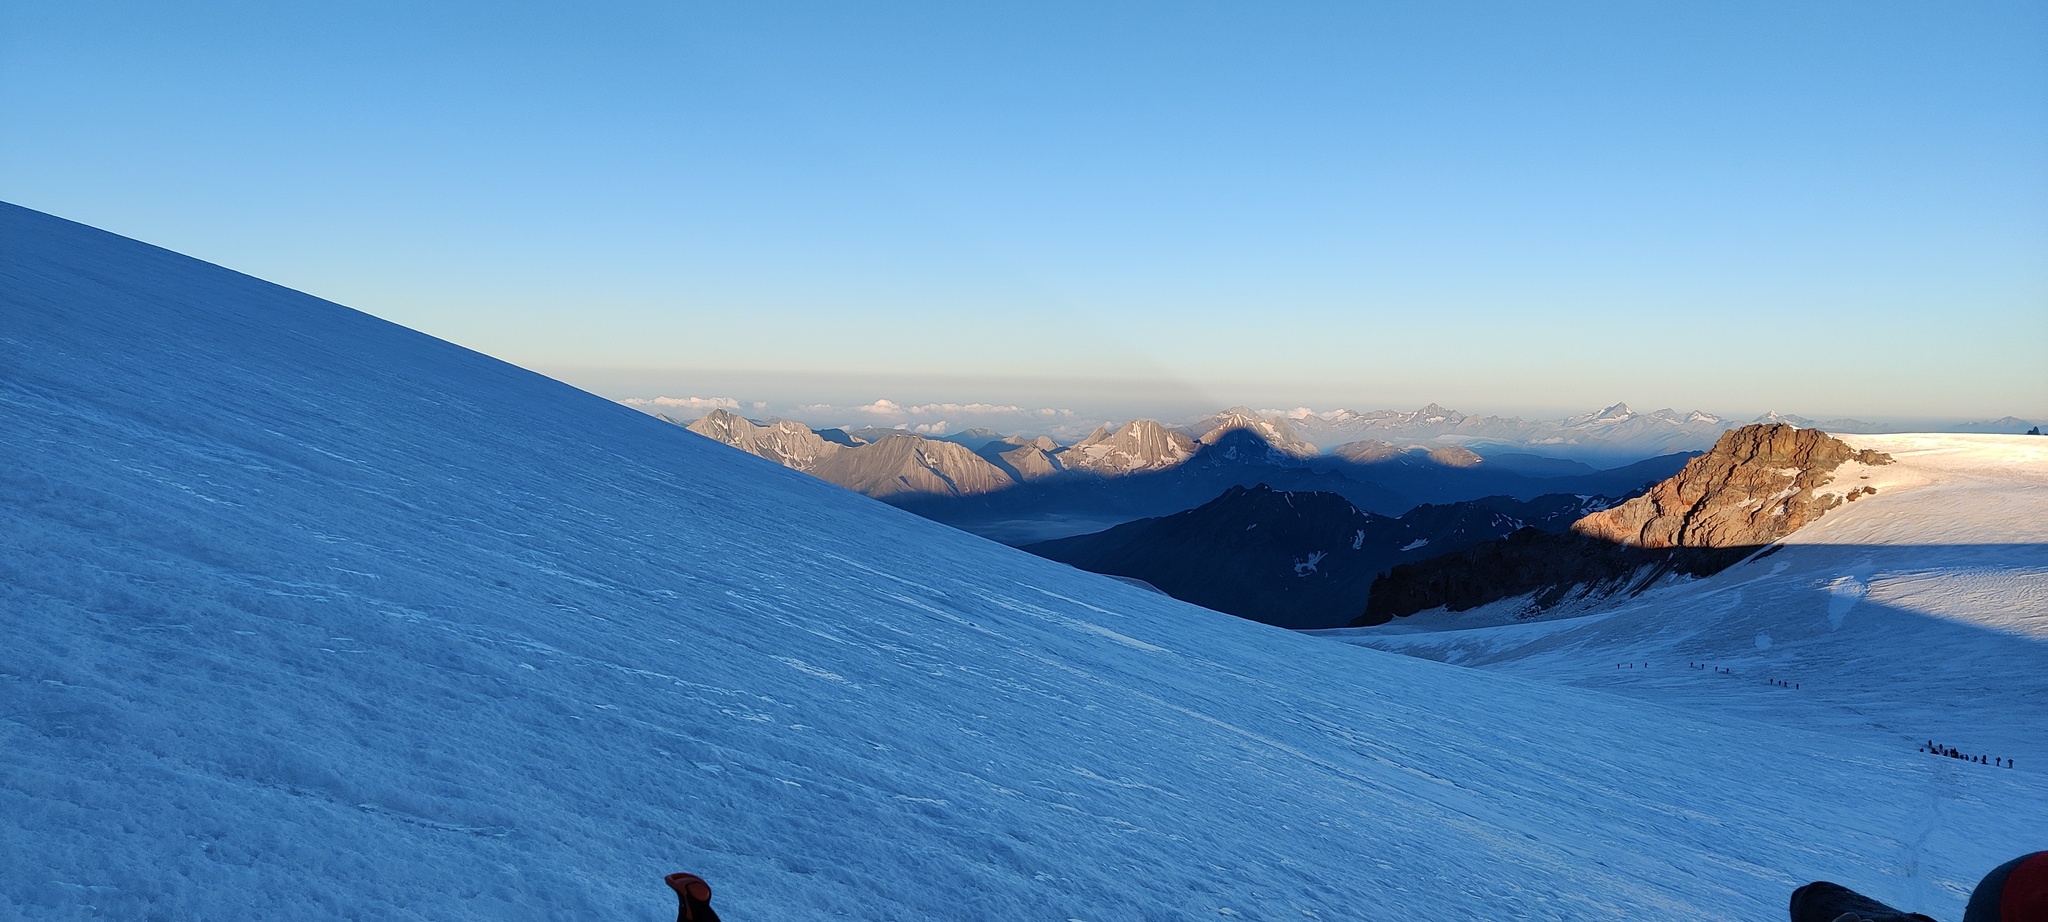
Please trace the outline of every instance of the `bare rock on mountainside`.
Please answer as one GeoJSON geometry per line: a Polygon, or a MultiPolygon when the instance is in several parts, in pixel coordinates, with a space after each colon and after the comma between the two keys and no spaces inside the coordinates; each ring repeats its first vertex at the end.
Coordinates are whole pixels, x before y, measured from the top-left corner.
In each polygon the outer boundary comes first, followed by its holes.
{"type": "Polygon", "coordinates": [[[1015,483],[1008,475],[964,446],[954,443],[898,433],[852,449],[844,450],[820,461],[809,471],[817,477],[880,500],[904,493],[946,496],[971,496],[1007,488],[1015,483]]]}
{"type": "Polygon", "coordinates": [[[1016,479],[963,445],[885,430],[876,441],[848,445],[825,439],[803,424],[780,419],[759,425],[721,408],[685,426],[691,431],[877,499],[911,493],[956,496],[978,495],[1014,485],[1016,479]]]}
{"type": "Polygon", "coordinates": [[[1280,455],[1295,458],[1315,457],[1320,452],[1316,446],[1302,439],[1286,419],[1279,417],[1263,417],[1247,407],[1230,408],[1199,421],[1190,427],[1190,431],[1201,433],[1196,441],[1205,446],[1214,446],[1234,432],[1243,431],[1253,433],[1266,443],[1270,450],[1280,455]]]}
{"type": "Polygon", "coordinates": [[[1887,464],[1893,459],[1883,453],[1854,449],[1821,431],[1780,424],[1749,425],[1723,434],[1712,451],[1692,459],[1679,472],[1625,503],[1581,517],[1566,534],[1546,534],[1526,529],[1499,540],[1420,563],[1397,566],[1376,578],[1356,626],[1369,626],[1432,608],[1460,611],[1526,594],[1537,611],[1567,598],[1639,591],[1668,574],[1710,576],[1802,527],[1863,490],[1821,491],[1844,463],[1887,464]]]}
{"type": "MultiPolygon", "coordinates": [[[[1437,467],[1470,468],[1482,464],[1484,459],[1478,454],[1463,446],[1453,445],[1425,449],[1419,446],[1399,446],[1382,439],[1367,439],[1340,445],[1330,453],[1332,457],[1356,464],[1376,464],[1418,455],[1437,467]]],[[[1587,467],[1588,473],[1594,469],[1587,467]]]]}
{"type": "Polygon", "coordinates": [[[1447,467],[1467,468],[1482,464],[1482,458],[1474,452],[1461,446],[1445,446],[1429,450],[1427,456],[1431,461],[1447,467]]]}
{"type": "Polygon", "coordinates": [[[988,442],[975,452],[1018,482],[1032,481],[1061,473],[1065,469],[1055,455],[1061,448],[1051,437],[1041,435],[1034,438],[1015,436],[988,442]]]}
{"type": "Polygon", "coordinates": [[[1750,425],[1724,433],[1712,450],[1692,460],[1676,475],[1622,505],[1586,517],[1572,526],[1575,533],[1608,542],[1654,549],[1677,547],[1732,547],[1765,545],[1786,536],[1842,502],[1840,494],[1816,492],[1842,463],[1887,464],[1890,456],[1868,450],[1858,451],[1822,431],[1781,424],[1750,425]]]}
{"type": "Polygon", "coordinates": [[[1330,453],[1337,458],[1359,464],[1368,464],[1389,460],[1401,455],[1405,450],[1390,442],[1380,439],[1367,439],[1348,443],[1339,446],[1330,453]]]}
{"type": "MultiPolygon", "coordinates": [[[[825,439],[803,424],[786,420],[772,420],[760,425],[722,408],[684,426],[691,431],[800,471],[811,472],[822,462],[848,447],[825,439]]],[[[668,422],[677,422],[664,416],[668,422]]]]}
{"type": "Polygon", "coordinates": [[[1139,419],[1112,430],[1109,426],[1099,427],[1087,438],[1058,453],[1058,458],[1065,468],[1112,476],[1167,469],[1183,463],[1197,451],[1196,441],[1153,420],[1139,419]]]}

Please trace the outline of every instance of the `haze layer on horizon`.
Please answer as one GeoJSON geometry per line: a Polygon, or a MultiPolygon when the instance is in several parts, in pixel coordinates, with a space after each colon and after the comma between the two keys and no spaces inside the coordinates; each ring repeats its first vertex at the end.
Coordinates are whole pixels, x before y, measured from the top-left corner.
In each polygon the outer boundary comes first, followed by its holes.
{"type": "Polygon", "coordinates": [[[987,401],[1053,408],[1114,400],[1191,412],[1228,406],[1452,407],[1540,416],[1607,405],[1882,418],[2048,417],[2048,12],[2040,3],[1521,7],[1505,4],[1149,7],[612,3],[555,9],[466,2],[286,9],[269,3],[113,3],[0,7],[0,198],[130,235],[326,297],[617,397],[698,394],[781,400],[987,401]]]}

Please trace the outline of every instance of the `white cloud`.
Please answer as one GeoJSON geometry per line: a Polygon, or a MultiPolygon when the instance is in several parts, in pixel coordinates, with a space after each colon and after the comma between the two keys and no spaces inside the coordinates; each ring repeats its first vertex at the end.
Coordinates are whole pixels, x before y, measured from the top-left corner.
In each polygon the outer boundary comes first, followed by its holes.
{"type": "Polygon", "coordinates": [[[1073,409],[1048,407],[1035,409],[1013,404],[937,402],[911,405],[884,398],[860,405],[820,403],[772,408],[778,414],[818,428],[837,427],[855,430],[867,427],[886,427],[935,436],[986,427],[1009,435],[1046,434],[1061,438],[1079,438],[1092,429],[1097,420],[1084,420],[1073,409]]]}
{"type": "MultiPolygon", "coordinates": [[[[871,403],[851,408],[851,412],[888,417],[909,417],[970,415],[975,416],[1034,416],[1052,418],[1063,418],[1075,416],[1071,409],[1046,408],[1034,410],[1022,406],[981,403],[932,403],[913,405],[903,405],[886,398],[879,398],[871,403]]],[[[824,403],[798,408],[807,412],[827,412],[837,409],[824,403]]]]}
{"type": "Polygon", "coordinates": [[[1283,417],[1290,420],[1306,420],[1312,418],[1331,420],[1343,415],[1350,411],[1340,409],[1325,411],[1317,411],[1307,407],[1298,407],[1290,410],[1272,409],[1263,409],[1255,411],[1261,417],[1283,417]]]}
{"type": "Polygon", "coordinates": [[[996,405],[981,403],[962,404],[954,403],[934,403],[913,406],[906,408],[909,413],[920,415],[949,414],[1007,414],[1028,412],[1022,407],[1011,405],[996,405]]]}

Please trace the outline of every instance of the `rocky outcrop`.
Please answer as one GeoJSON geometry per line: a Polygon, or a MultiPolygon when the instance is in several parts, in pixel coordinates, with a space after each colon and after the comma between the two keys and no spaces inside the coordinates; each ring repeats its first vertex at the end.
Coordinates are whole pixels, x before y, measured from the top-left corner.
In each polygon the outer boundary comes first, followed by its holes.
{"type": "Polygon", "coordinates": [[[1724,433],[1711,451],[1690,461],[1680,472],[1639,497],[1574,523],[1573,532],[1610,543],[1649,548],[1697,547],[1716,548],[1766,545],[1794,532],[1843,501],[1840,494],[1818,492],[1818,488],[1832,481],[1836,469],[1849,460],[1868,465],[1890,463],[1890,456],[1867,450],[1857,451],[1822,431],[1780,424],[1750,425],[1724,433]]]}
{"type": "Polygon", "coordinates": [[[1830,508],[1871,490],[1823,491],[1844,463],[1887,464],[1889,455],[1852,448],[1821,431],[1780,424],[1751,425],[1724,433],[1711,452],[1693,458],[1677,473],[1625,503],[1579,518],[1564,535],[1528,530],[1454,554],[1389,570],[1374,581],[1363,613],[1353,624],[1363,627],[1435,607],[1458,611],[1527,594],[1534,612],[1569,598],[1639,591],[1672,573],[1702,577],[1720,571],[1817,519],[1830,508]]]}

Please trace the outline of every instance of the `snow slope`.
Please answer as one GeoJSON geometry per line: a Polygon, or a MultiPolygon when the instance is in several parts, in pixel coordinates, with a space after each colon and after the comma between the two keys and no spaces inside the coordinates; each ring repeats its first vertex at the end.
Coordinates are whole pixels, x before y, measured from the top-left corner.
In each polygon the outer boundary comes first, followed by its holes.
{"type": "Polygon", "coordinates": [[[1882,466],[1844,465],[1828,488],[1840,494],[1870,485],[1879,491],[1833,510],[1783,541],[1778,549],[1705,580],[1672,584],[1588,617],[1515,624],[1499,610],[1453,615],[1425,613],[1384,628],[1329,633],[1349,641],[1551,682],[1595,688],[1696,709],[1867,740],[1910,753],[1930,740],[1975,754],[2014,759],[2025,771],[2048,771],[2048,438],[2004,435],[1842,435],[1851,446],[1891,453],[1896,462],[1882,466]],[[1615,663],[1646,661],[1649,668],[1615,668],[1615,663]]]}
{"type": "Polygon", "coordinates": [[[711,879],[726,919],[1526,919],[1772,919],[1795,882],[1827,876],[1951,917],[1977,876],[2048,826],[2037,772],[1971,771],[1886,744],[1696,712],[1332,643],[1210,613],[947,529],[530,373],[311,297],[47,216],[0,205],[0,701],[0,919],[663,919],[673,909],[658,875],[686,867],[711,879]]]}

